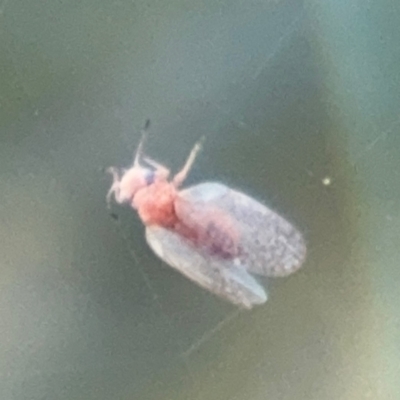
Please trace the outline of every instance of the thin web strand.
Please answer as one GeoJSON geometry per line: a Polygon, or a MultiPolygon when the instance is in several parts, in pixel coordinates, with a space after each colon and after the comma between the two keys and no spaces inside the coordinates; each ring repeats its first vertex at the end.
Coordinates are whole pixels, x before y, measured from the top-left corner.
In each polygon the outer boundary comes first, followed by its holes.
{"type": "MultiPolygon", "coordinates": [[[[133,260],[138,267],[140,272],[147,287],[152,295],[153,301],[155,301],[157,306],[160,310],[168,326],[170,331],[173,333],[174,327],[170,319],[164,311],[158,296],[154,287],[152,284],[150,279],[144,270],[135,252],[132,247],[124,230],[117,215],[113,214],[112,218],[117,227],[119,233],[123,239],[126,245],[127,249],[133,260]]],[[[196,381],[193,373],[186,358],[179,357],[183,363],[187,371],[194,388],[195,387],[196,381]]],[[[183,346],[181,342],[176,339],[175,338],[179,351],[181,355],[183,351],[183,346]]]]}

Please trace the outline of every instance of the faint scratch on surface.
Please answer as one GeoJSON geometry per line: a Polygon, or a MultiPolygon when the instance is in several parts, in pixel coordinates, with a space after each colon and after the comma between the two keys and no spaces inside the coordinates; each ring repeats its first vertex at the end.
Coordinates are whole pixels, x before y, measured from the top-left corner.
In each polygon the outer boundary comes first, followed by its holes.
{"type": "Polygon", "coordinates": [[[190,357],[189,356],[205,343],[209,340],[228,323],[238,316],[241,311],[242,313],[242,310],[238,309],[220,322],[213,328],[208,331],[196,342],[180,355],[184,358],[190,357]]]}

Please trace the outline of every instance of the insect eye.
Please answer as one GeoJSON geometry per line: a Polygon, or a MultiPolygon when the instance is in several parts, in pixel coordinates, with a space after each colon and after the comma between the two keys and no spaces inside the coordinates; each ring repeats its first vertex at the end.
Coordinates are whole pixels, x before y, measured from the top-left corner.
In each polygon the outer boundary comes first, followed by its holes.
{"type": "Polygon", "coordinates": [[[155,179],[155,175],[154,171],[150,170],[147,170],[145,176],[146,184],[149,185],[153,184],[155,179]]]}

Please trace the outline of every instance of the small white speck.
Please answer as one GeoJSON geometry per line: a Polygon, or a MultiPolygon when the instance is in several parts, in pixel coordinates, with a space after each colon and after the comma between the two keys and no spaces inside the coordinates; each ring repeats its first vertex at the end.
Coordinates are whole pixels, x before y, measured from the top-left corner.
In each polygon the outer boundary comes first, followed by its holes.
{"type": "Polygon", "coordinates": [[[324,186],[328,186],[331,185],[332,181],[331,177],[327,176],[322,179],[322,183],[324,186]]]}

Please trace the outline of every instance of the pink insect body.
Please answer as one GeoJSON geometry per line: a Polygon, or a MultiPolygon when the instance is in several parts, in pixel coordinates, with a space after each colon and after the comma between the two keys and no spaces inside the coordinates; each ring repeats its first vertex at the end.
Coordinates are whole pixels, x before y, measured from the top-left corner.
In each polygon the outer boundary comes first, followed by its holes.
{"type": "Polygon", "coordinates": [[[143,138],[140,143],[132,166],[125,171],[112,167],[108,170],[113,176],[113,183],[107,195],[108,205],[113,195],[117,203],[129,203],[138,213],[146,228],[146,238],[149,245],[158,256],[168,264],[202,287],[243,308],[250,308],[267,300],[266,291],[250,273],[271,277],[286,276],[297,270],[305,260],[306,248],[302,235],[293,226],[280,216],[262,204],[242,193],[218,183],[205,182],[183,190],[179,189],[191,168],[201,146],[198,142],[192,150],[183,168],[172,180],[168,180],[170,171],[150,158],[142,157],[148,168],[141,165],[143,138]]]}

